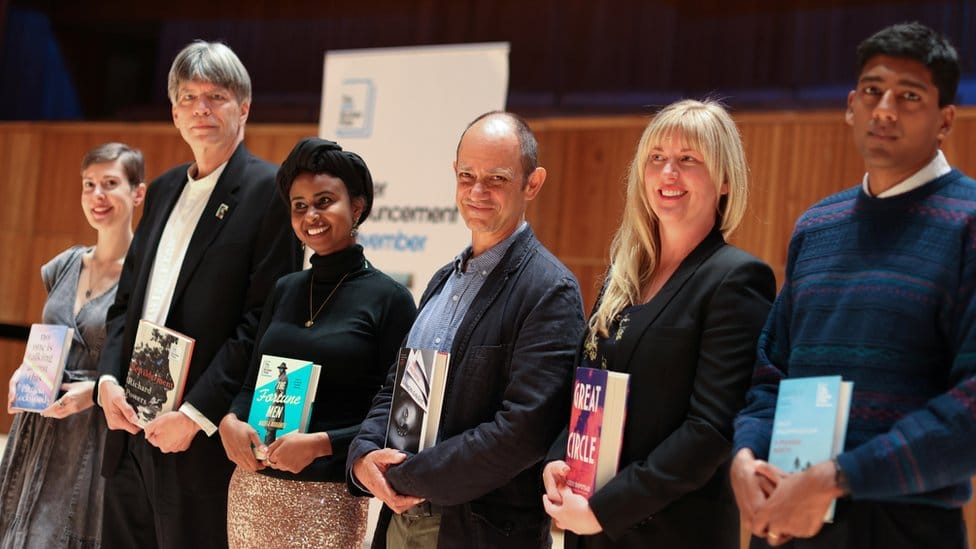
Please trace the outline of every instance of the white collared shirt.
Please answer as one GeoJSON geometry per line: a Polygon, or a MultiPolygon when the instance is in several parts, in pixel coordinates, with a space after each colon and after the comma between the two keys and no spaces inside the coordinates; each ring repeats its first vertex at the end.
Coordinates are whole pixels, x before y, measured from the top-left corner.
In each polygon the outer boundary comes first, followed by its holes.
{"type": "MultiPolygon", "coordinates": [[[[937,154],[929,163],[916,173],[901,182],[878,194],[875,198],[887,198],[903,194],[920,187],[926,183],[944,175],[950,172],[951,168],[941,150],[937,150],[937,154]]],[[[868,173],[863,176],[862,187],[865,193],[869,196],[873,196],[870,191],[868,183],[868,173]]]]}

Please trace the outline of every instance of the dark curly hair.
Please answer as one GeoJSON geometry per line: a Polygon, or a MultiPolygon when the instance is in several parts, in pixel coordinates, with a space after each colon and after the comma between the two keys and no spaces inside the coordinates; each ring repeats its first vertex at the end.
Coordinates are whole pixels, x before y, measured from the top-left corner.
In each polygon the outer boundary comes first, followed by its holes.
{"type": "Polygon", "coordinates": [[[336,142],[314,137],[308,137],[299,141],[279,168],[276,178],[278,189],[285,202],[289,203],[289,193],[295,179],[302,173],[327,174],[342,180],[350,197],[363,199],[364,208],[357,221],[357,225],[363,223],[368,217],[372,207],[374,191],[373,182],[369,169],[362,158],[356,153],[344,150],[336,142]]]}

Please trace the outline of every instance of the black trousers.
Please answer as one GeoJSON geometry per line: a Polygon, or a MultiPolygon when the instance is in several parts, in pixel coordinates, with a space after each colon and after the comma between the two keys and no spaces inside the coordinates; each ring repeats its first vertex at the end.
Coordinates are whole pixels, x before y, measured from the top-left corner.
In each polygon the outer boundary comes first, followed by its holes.
{"type": "MultiPolygon", "coordinates": [[[[817,535],[808,539],[795,539],[779,547],[790,549],[967,549],[966,533],[961,509],[947,509],[924,505],[852,501],[848,499],[838,500],[834,523],[825,525],[817,535]]],[[[750,549],[765,549],[770,547],[765,540],[754,536],[751,540],[750,549]]]]}
{"type": "Polygon", "coordinates": [[[102,535],[102,548],[107,549],[126,549],[227,548],[227,489],[233,466],[224,453],[218,436],[208,438],[199,432],[186,452],[164,454],[147,442],[140,432],[136,435],[126,435],[126,446],[115,474],[106,479],[102,535]]]}

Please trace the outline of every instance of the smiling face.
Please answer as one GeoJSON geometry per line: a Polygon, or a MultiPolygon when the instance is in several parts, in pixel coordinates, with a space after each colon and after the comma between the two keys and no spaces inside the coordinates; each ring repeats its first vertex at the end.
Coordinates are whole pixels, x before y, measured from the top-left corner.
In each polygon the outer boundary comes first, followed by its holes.
{"type": "Polygon", "coordinates": [[[134,208],[141,203],[145,190],[144,183],[134,186],[130,184],[124,168],[119,160],[109,162],[93,163],[84,168],[82,172],[82,187],[81,202],[84,214],[90,225],[97,230],[113,227],[120,224],[130,225],[134,208]]]}
{"type": "Polygon", "coordinates": [[[955,106],[939,107],[938,90],[932,79],[931,71],[923,64],[912,59],[880,55],[868,60],[859,76],[857,88],[849,93],[846,121],[853,129],[855,144],[864,159],[872,192],[877,194],[911,176],[933,159],[940,144],[951,128],[955,112],[955,106]]]}
{"type": "Polygon", "coordinates": [[[662,230],[706,232],[714,228],[720,194],[727,194],[727,184],[720,187],[715,184],[705,163],[703,153],[686,143],[681,133],[675,131],[661,136],[660,142],[652,145],[644,167],[644,189],[648,205],[658,219],[662,230]]]}
{"type": "Polygon", "coordinates": [[[331,175],[303,172],[296,177],[289,191],[289,199],[291,206],[291,223],[297,237],[307,246],[320,255],[326,255],[352,246],[356,240],[351,234],[354,223],[363,210],[363,199],[351,199],[343,181],[331,175]]]}
{"type": "Polygon", "coordinates": [[[454,166],[456,178],[456,201],[461,215],[472,234],[473,254],[479,254],[505,239],[517,229],[523,219],[528,202],[535,198],[544,183],[546,173],[543,168],[537,168],[530,174],[525,174],[522,167],[520,143],[511,122],[503,117],[490,117],[478,122],[467,130],[461,140],[454,166]]]}
{"type": "Polygon", "coordinates": [[[243,128],[249,112],[249,102],[240,103],[233,93],[227,88],[197,79],[180,83],[175,103],[171,106],[174,123],[180,131],[183,138],[191,147],[204,146],[213,146],[225,148],[236,146],[238,140],[243,138],[243,128]]]}

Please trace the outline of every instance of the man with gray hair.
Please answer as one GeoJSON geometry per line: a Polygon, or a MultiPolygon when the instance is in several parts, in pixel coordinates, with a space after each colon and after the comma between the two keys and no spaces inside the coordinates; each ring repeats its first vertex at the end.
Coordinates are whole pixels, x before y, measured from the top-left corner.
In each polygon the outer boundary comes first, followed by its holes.
{"type": "Polygon", "coordinates": [[[197,41],[182,49],[171,66],[168,85],[174,123],[193,153],[194,162],[171,169],[150,183],[145,210],[124,263],[115,303],[107,313],[105,343],[99,366],[98,403],[103,409],[109,429],[101,473],[107,477],[102,547],[226,547],[226,491],[233,468],[214,432],[245,378],[262,306],[277,277],[297,267],[297,246],[291,231],[286,208],[276,195],[275,166],[251,155],[242,143],[251,101],[251,85],[248,73],[232,50],[223,44],[197,41]],[[124,387],[138,324],[142,318],[173,329],[196,339],[180,409],[159,415],[142,429],[135,422],[135,412],[126,400],[124,387]]]}

